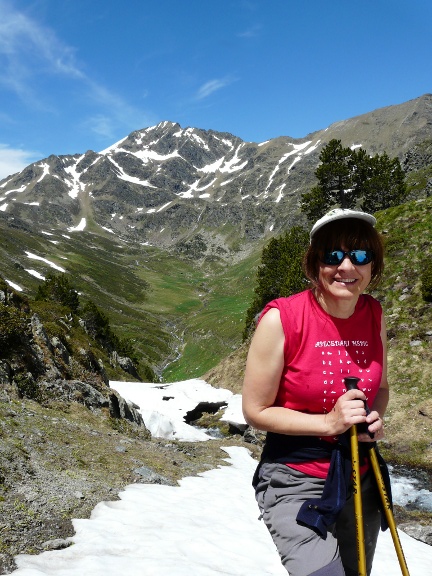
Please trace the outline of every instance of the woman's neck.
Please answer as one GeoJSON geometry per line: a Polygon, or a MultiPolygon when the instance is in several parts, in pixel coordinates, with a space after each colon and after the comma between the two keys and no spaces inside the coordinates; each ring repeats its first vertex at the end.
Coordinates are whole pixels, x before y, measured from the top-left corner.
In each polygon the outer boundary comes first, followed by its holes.
{"type": "Polygon", "coordinates": [[[318,303],[322,308],[325,312],[332,316],[337,318],[346,319],[353,315],[357,304],[358,298],[350,299],[346,300],[340,299],[334,299],[325,294],[318,289],[314,293],[316,299],[318,303]]]}

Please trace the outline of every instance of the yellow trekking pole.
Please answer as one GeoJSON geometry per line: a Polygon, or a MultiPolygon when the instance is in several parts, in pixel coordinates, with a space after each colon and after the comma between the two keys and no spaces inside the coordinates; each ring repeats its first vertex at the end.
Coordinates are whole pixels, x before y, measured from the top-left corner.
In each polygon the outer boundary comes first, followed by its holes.
{"type": "Polygon", "coordinates": [[[369,451],[369,456],[382,501],[383,508],[391,534],[398,559],[403,576],[410,576],[409,573],[408,568],[399,537],[396,526],[389,497],[387,493],[377,456],[375,447],[372,445],[369,451]]]}
{"type": "MultiPolygon", "coordinates": [[[[358,576],[367,576],[364,530],[360,472],[359,451],[357,432],[357,426],[353,425],[350,429],[351,461],[352,461],[352,480],[353,488],[354,508],[356,527],[357,549],[358,571],[358,576]]],[[[347,390],[356,389],[359,378],[353,377],[348,377],[344,379],[347,390]]]]}
{"type": "MultiPolygon", "coordinates": [[[[369,457],[380,495],[385,516],[392,536],[393,542],[403,576],[410,576],[393,515],[391,503],[381,471],[376,451],[375,445],[371,444],[369,447],[369,457]]],[[[363,561],[361,549],[363,549],[363,558],[364,556],[364,532],[362,512],[360,477],[359,470],[354,472],[354,460],[357,460],[356,467],[358,464],[358,449],[357,426],[353,425],[350,430],[351,438],[351,447],[353,466],[353,476],[354,504],[356,521],[357,537],[359,576],[366,574],[366,567],[362,573],[363,561]],[[357,502],[356,497],[356,478],[358,477],[358,490],[360,494],[357,502]],[[362,527],[357,527],[360,522],[362,527]]],[[[353,377],[349,377],[344,379],[347,389],[356,389],[359,378],[353,377]]],[[[371,413],[367,404],[365,401],[365,407],[367,414],[371,413]]]]}
{"type": "Polygon", "coordinates": [[[354,509],[356,526],[357,550],[358,570],[358,576],[367,576],[365,545],[362,500],[360,472],[359,454],[357,432],[357,426],[353,425],[350,430],[352,469],[352,478],[354,505],[354,509]]]}

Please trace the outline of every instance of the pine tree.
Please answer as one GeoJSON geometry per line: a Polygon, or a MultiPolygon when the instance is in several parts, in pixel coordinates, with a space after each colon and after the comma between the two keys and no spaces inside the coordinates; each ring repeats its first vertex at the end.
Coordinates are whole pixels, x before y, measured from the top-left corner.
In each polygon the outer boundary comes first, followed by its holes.
{"type": "Polygon", "coordinates": [[[405,174],[397,158],[392,159],[385,153],[370,157],[366,151],[362,148],[355,150],[343,147],[340,140],[332,139],[322,150],[320,154],[321,163],[315,172],[319,183],[301,197],[301,209],[307,216],[310,221],[315,221],[330,209],[336,206],[343,208],[354,208],[359,205],[364,211],[375,212],[402,203],[406,197],[405,174]]]}
{"type": "Polygon", "coordinates": [[[397,157],[391,160],[385,152],[381,155],[376,155],[369,159],[370,175],[364,183],[361,192],[363,199],[361,206],[363,210],[370,212],[374,212],[403,203],[407,194],[407,187],[405,181],[405,174],[397,157]]]}
{"type": "Polygon", "coordinates": [[[318,178],[318,185],[312,188],[311,192],[303,195],[301,202],[301,210],[306,213],[309,220],[315,220],[321,216],[334,205],[337,204],[344,208],[349,208],[353,207],[355,200],[352,190],[354,181],[353,152],[349,147],[342,147],[341,141],[333,138],[322,150],[319,157],[321,162],[314,175],[318,178]]]}
{"type": "Polygon", "coordinates": [[[272,239],[263,250],[260,265],[257,272],[257,284],[254,291],[255,295],[254,299],[246,314],[246,325],[243,335],[245,341],[254,329],[256,316],[270,300],[283,296],[288,296],[304,289],[307,282],[302,270],[302,260],[309,242],[309,236],[306,230],[297,226],[292,228],[282,236],[272,239]]]}

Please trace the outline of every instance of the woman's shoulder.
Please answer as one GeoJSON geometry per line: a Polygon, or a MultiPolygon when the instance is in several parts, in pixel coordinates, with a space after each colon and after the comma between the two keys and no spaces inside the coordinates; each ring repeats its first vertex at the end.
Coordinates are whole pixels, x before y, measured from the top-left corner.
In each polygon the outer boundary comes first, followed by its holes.
{"type": "Polygon", "coordinates": [[[381,303],[377,299],[372,296],[368,294],[362,294],[359,300],[360,305],[359,312],[368,313],[372,313],[378,325],[381,321],[383,312],[381,303]]]}
{"type": "Polygon", "coordinates": [[[381,303],[375,298],[369,294],[362,294],[360,298],[363,303],[363,305],[366,305],[375,309],[379,309],[380,311],[382,308],[381,303]]]}
{"type": "Polygon", "coordinates": [[[260,315],[260,320],[271,310],[277,309],[283,326],[287,325],[291,325],[296,322],[295,318],[303,316],[305,308],[307,308],[310,300],[311,292],[308,290],[294,294],[288,297],[280,297],[270,302],[265,306],[260,315]]]}
{"type": "Polygon", "coordinates": [[[267,309],[274,308],[282,309],[291,308],[301,304],[310,300],[311,294],[312,294],[310,290],[307,290],[291,295],[287,297],[280,297],[268,303],[265,307],[263,311],[267,309]]]}

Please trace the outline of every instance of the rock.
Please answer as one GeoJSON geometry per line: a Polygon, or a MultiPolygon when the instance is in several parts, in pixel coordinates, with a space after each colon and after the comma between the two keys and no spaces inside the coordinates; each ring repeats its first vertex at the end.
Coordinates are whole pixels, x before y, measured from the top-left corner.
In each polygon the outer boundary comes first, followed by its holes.
{"type": "Polygon", "coordinates": [[[59,355],[65,364],[69,364],[70,359],[69,354],[66,348],[60,340],[59,338],[55,337],[53,337],[50,342],[52,346],[55,355],[59,355]]]}
{"type": "Polygon", "coordinates": [[[72,542],[68,540],[64,539],[52,539],[54,540],[50,540],[43,543],[42,546],[45,550],[58,550],[66,548],[70,546],[71,546],[72,542]]]}
{"type": "Polygon", "coordinates": [[[119,356],[117,352],[115,351],[110,354],[110,362],[114,367],[118,365],[126,372],[131,375],[135,378],[139,380],[140,378],[138,373],[132,360],[128,357],[123,357],[119,356]]]}
{"type": "Polygon", "coordinates": [[[261,446],[264,444],[266,435],[265,433],[249,426],[248,426],[245,431],[243,437],[244,441],[247,443],[253,444],[261,446]]]}
{"type": "Polygon", "coordinates": [[[136,405],[129,403],[114,390],[111,390],[109,397],[109,405],[110,413],[111,417],[116,418],[123,418],[128,420],[140,426],[144,426],[144,422],[142,416],[138,411],[136,405]]]}
{"type": "Polygon", "coordinates": [[[5,360],[1,360],[0,363],[0,384],[10,384],[12,381],[13,371],[9,363],[5,360]]]}
{"type": "Polygon", "coordinates": [[[33,314],[31,318],[31,327],[34,338],[39,340],[52,352],[52,346],[50,341],[47,335],[43,325],[40,320],[37,314],[33,314]]]}
{"type": "Polygon", "coordinates": [[[87,383],[76,380],[65,380],[57,379],[53,381],[48,381],[44,380],[40,384],[48,394],[49,396],[58,400],[79,402],[83,404],[88,408],[92,410],[103,408],[107,408],[109,405],[109,400],[91,385],[87,383]]]}
{"type": "Polygon", "coordinates": [[[398,527],[410,536],[416,539],[429,545],[432,545],[432,526],[423,526],[419,524],[400,524],[398,527]]]}
{"type": "Polygon", "coordinates": [[[153,484],[172,485],[172,483],[165,477],[160,475],[149,468],[145,466],[144,466],[134,469],[134,473],[141,477],[137,482],[153,484]]]}

